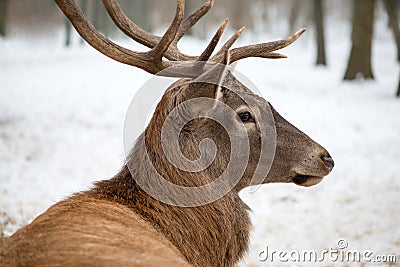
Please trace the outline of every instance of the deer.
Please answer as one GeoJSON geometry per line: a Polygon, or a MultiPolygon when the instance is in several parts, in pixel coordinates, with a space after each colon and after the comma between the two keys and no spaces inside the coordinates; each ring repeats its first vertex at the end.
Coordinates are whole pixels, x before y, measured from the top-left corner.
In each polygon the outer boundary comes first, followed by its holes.
{"type": "Polygon", "coordinates": [[[187,55],[179,50],[177,43],[213,6],[214,0],[208,0],[197,10],[184,20],[184,0],[177,0],[176,12],[172,22],[162,37],[146,32],[127,17],[116,0],[103,0],[104,5],[113,21],[120,30],[135,41],[149,48],[148,52],[137,52],[123,47],[106,38],[91,25],[74,0],[54,0],[82,37],[94,48],[106,56],[119,62],[133,66],[155,75],[179,78],[165,92],[158,104],[145,130],[137,139],[120,171],[110,179],[97,182],[90,189],[75,194],[57,203],[9,237],[0,246],[0,266],[234,266],[244,257],[249,248],[250,219],[249,208],[239,197],[239,192],[250,186],[272,183],[291,183],[306,187],[318,184],[333,170],[334,162],[328,151],[282,117],[267,100],[257,95],[237,79],[229,66],[242,59],[253,57],[274,59],[287,57],[275,51],[291,45],[304,33],[304,28],[285,39],[235,48],[231,48],[242,32],[243,28],[234,33],[216,53],[215,50],[227,24],[227,20],[222,24],[200,56],[187,55]],[[223,176],[223,182],[215,182],[223,176]],[[233,156],[234,164],[229,165],[233,156]]]}

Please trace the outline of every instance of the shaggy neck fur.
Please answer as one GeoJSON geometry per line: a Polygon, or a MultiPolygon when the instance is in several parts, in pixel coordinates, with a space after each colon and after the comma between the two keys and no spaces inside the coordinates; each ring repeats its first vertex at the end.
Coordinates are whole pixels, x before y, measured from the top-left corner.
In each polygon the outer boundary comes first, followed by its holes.
{"type": "MultiPolygon", "coordinates": [[[[147,195],[136,183],[134,177],[144,175],[146,167],[138,165],[136,170],[132,175],[126,165],[113,179],[97,183],[95,188],[88,193],[98,198],[114,201],[130,207],[169,239],[180,251],[193,266],[234,266],[244,255],[248,248],[249,231],[250,223],[247,206],[241,200],[237,194],[229,193],[223,198],[207,205],[193,208],[178,207],[164,204],[147,195]]],[[[132,159],[136,158],[134,154],[132,159]]]]}
{"type": "MultiPolygon", "coordinates": [[[[155,118],[164,117],[156,114],[145,133],[140,136],[127,163],[117,175],[111,179],[97,183],[94,189],[86,193],[97,198],[118,202],[129,207],[151,224],[175,245],[191,264],[195,266],[234,266],[244,255],[248,248],[250,221],[248,213],[248,208],[239,197],[237,191],[231,191],[222,198],[212,203],[202,206],[190,208],[167,205],[153,198],[141,189],[136,181],[140,180],[145,181],[153,174],[149,170],[153,169],[145,158],[146,147],[142,141],[146,137],[147,151],[152,165],[169,181],[187,186],[192,186],[207,183],[212,180],[205,171],[202,175],[196,177],[196,174],[184,173],[171,166],[163,156],[160,141],[160,133],[158,128],[152,125],[159,125],[155,118]]],[[[195,151],[196,145],[194,141],[192,147],[188,146],[187,149],[195,151]]]]}

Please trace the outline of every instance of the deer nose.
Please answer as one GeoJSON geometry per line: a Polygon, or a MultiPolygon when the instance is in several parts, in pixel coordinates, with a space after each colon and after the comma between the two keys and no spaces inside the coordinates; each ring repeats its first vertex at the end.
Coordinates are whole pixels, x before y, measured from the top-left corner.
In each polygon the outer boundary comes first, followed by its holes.
{"type": "Polygon", "coordinates": [[[331,170],[332,172],[332,170],[334,166],[334,160],[329,156],[322,156],[321,158],[324,164],[330,172],[331,170]]]}

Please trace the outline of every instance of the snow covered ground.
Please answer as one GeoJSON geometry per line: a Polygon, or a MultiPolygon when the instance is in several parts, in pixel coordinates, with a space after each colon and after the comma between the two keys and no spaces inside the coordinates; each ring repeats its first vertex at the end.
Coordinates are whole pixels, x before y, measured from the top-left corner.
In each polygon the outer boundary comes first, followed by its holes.
{"type": "MultiPolygon", "coordinates": [[[[350,250],[370,250],[376,254],[400,254],[400,206],[398,202],[400,194],[399,164],[400,160],[400,100],[394,97],[398,79],[399,68],[397,63],[395,47],[390,34],[383,24],[377,26],[373,52],[373,63],[376,81],[342,82],[350,45],[348,29],[330,27],[328,34],[329,67],[325,68],[313,66],[314,50],[311,31],[285,51],[290,59],[276,60],[249,59],[239,63],[237,68],[254,82],[265,96],[283,116],[329,150],[336,163],[334,170],[320,185],[308,189],[286,184],[264,185],[254,193],[245,190],[241,195],[252,210],[253,228],[249,253],[242,266],[281,266],[283,262],[259,261],[258,254],[268,246],[268,250],[314,250],[318,253],[325,249],[336,248],[338,239],[346,239],[350,250]]],[[[44,211],[51,205],[74,192],[87,189],[94,181],[113,176],[123,164],[122,134],[125,112],[135,92],[151,76],[140,70],[114,62],[87,46],[81,47],[76,45],[69,49],[62,48],[60,34],[54,37],[35,41],[17,37],[0,41],[0,230],[8,236],[44,211]]],[[[194,54],[204,48],[204,41],[185,39],[182,48],[194,54]]],[[[285,36],[275,34],[258,37],[262,40],[285,36]]],[[[324,266],[336,266],[328,261],[324,266]]],[[[247,37],[248,41],[254,41],[255,37],[247,37]]],[[[289,262],[292,266],[305,265],[289,262]]],[[[124,44],[133,47],[125,39],[124,44]]]]}

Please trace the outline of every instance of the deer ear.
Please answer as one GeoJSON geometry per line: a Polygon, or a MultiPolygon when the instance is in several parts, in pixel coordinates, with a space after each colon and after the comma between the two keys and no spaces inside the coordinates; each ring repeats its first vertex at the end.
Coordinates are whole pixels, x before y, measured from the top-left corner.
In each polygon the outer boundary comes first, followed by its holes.
{"type": "Polygon", "coordinates": [[[208,98],[214,101],[195,101],[193,105],[190,105],[191,112],[196,115],[203,114],[213,109],[218,101],[223,97],[222,90],[224,80],[228,73],[229,63],[230,58],[227,50],[222,63],[216,64],[212,68],[208,70],[192,81],[184,90],[181,95],[181,99],[185,101],[191,99],[204,98],[208,98]]]}

